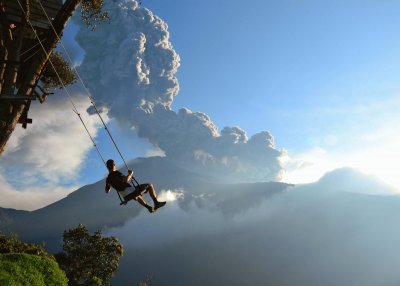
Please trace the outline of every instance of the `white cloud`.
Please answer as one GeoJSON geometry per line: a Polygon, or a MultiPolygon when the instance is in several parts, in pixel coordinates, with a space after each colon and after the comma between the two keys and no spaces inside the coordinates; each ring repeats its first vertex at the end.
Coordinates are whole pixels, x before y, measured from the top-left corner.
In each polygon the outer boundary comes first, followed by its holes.
{"type": "MultiPolygon", "coordinates": [[[[63,197],[76,188],[79,171],[93,145],[77,115],[73,112],[71,102],[59,91],[51,98],[49,98],[44,105],[32,104],[28,115],[34,119],[33,124],[29,125],[27,129],[23,129],[18,125],[10,140],[7,150],[0,158],[0,174],[3,186],[0,192],[2,197],[1,206],[28,209],[38,208],[63,197]]],[[[100,121],[94,116],[89,116],[85,111],[90,103],[86,97],[75,95],[72,99],[92,136],[95,138],[100,121]]]]}
{"type": "Polygon", "coordinates": [[[184,193],[183,189],[174,190],[166,189],[168,190],[162,189],[158,195],[158,200],[161,201],[165,201],[170,202],[183,199],[184,197],[184,193]]]}
{"type": "Polygon", "coordinates": [[[392,186],[384,182],[376,176],[370,174],[366,174],[357,169],[345,167],[343,168],[338,168],[323,175],[317,182],[309,184],[295,186],[294,191],[303,189],[316,190],[320,192],[342,192],[359,193],[371,195],[399,195],[398,191],[392,186]]]}
{"type": "MultiPolygon", "coordinates": [[[[179,208],[177,203],[172,202],[155,214],[151,215],[144,211],[121,227],[105,230],[105,236],[113,235],[119,238],[127,253],[117,277],[125,283],[135,274],[137,278],[152,269],[160,281],[168,281],[178,276],[180,285],[190,284],[195,276],[199,277],[196,285],[260,285],[271,284],[288,285],[383,285],[388,281],[394,286],[399,279],[397,268],[390,265],[397,265],[400,259],[395,250],[397,246],[400,233],[396,225],[399,215],[397,206],[399,202],[397,197],[376,197],[338,192],[325,192],[321,185],[315,190],[307,186],[302,190],[293,190],[265,199],[260,199],[259,204],[234,215],[224,216],[221,208],[211,208],[213,200],[209,200],[204,208],[191,204],[184,210],[179,208]],[[131,265],[139,255],[144,258],[133,275],[131,271],[131,265]],[[167,263],[172,254],[174,258],[174,265],[167,263]],[[341,275],[332,275],[332,269],[340,271],[341,275]],[[158,263],[154,265],[154,257],[158,257],[158,263]]],[[[360,179],[359,184],[364,181],[364,177],[357,177],[356,181],[360,179]]]]}
{"type": "MultiPolygon", "coordinates": [[[[10,208],[26,210],[34,210],[48,205],[61,199],[65,197],[70,193],[78,188],[78,186],[73,186],[66,188],[60,187],[55,185],[49,184],[42,186],[31,186],[33,187],[19,189],[8,183],[6,179],[0,173],[0,183],[1,187],[0,192],[1,199],[0,203],[0,207],[5,208],[10,208]]],[[[19,179],[23,180],[23,176],[19,179]]]]}
{"type": "MultiPolygon", "coordinates": [[[[0,162],[3,168],[17,168],[23,178],[39,175],[49,181],[58,182],[61,178],[75,176],[87,153],[93,145],[84,128],[79,119],[72,110],[72,106],[69,100],[60,94],[53,100],[48,100],[44,105],[33,105],[28,115],[34,119],[34,123],[26,129],[22,129],[18,125],[10,140],[10,144],[4,155],[0,158],[0,162]]],[[[97,135],[98,119],[94,116],[88,116],[85,111],[90,103],[85,97],[75,96],[73,100],[93,137],[97,135]]]]}
{"type": "Polygon", "coordinates": [[[105,236],[115,236],[119,238],[126,249],[133,248],[137,248],[129,242],[131,241],[141,241],[141,247],[156,247],[160,245],[167,244],[181,238],[214,233],[220,233],[230,226],[224,219],[221,213],[210,213],[209,210],[199,208],[192,203],[188,207],[190,211],[183,211],[176,202],[168,202],[166,206],[158,210],[155,214],[150,216],[147,212],[143,211],[137,218],[132,219],[125,223],[123,227],[106,229],[105,236]],[[133,231],[131,230],[136,229],[136,225],[147,225],[146,232],[133,231]],[[158,239],[162,236],[162,240],[158,239]],[[184,231],[181,230],[184,226],[184,231]]]}
{"type": "Polygon", "coordinates": [[[332,170],[336,168],[342,167],[341,162],[336,160],[331,160],[335,158],[329,158],[330,156],[326,150],[321,148],[314,148],[314,149],[301,153],[292,155],[286,154],[285,155],[282,161],[285,169],[285,172],[282,178],[282,181],[288,183],[298,184],[315,182],[320,178],[327,172],[332,170]]]}
{"type": "Polygon", "coordinates": [[[357,169],[364,173],[373,175],[379,178],[385,182],[400,190],[400,178],[398,175],[398,163],[400,160],[400,152],[398,147],[400,144],[399,128],[396,120],[393,118],[365,132],[356,135],[348,135],[346,139],[346,143],[322,147],[317,146],[310,150],[286,156],[284,163],[286,171],[282,181],[296,184],[303,183],[315,182],[326,173],[338,168],[349,167],[357,169]]]}

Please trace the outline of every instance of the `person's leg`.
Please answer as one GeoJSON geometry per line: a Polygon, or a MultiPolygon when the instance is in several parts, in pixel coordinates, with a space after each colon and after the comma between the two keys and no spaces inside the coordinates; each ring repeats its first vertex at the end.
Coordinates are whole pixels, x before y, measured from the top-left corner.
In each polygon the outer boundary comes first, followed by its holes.
{"type": "Polygon", "coordinates": [[[157,197],[157,195],[155,191],[154,186],[150,183],[147,184],[147,189],[149,192],[150,197],[153,199],[154,203],[158,202],[157,197]]]}
{"type": "Polygon", "coordinates": [[[130,201],[128,200],[132,200],[139,201],[137,202],[143,206],[143,207],[147,208],[150,213],[153,213],[155,210],[155,208],[148,205],[146,201],[142,198],[140,191],[140,189],[136,188],[135,189],[132,193],[131,193],[124,197],[125,202],[130,201]]]}
{"type": "Polygon", "coordinates": [[[144,199],[140,196],[138,196],[134,199],[137,201],[144,207],[147,208],[150,213],[154,212],[154,208],[148,205],[144,199]]]}
{"type": "Polygon", "coordinates": [[[150,196],[153,200],[154,204],[154,208],[157,209],[165,205],[166,203],[167,202],[162,202],[158,201],[156,192],[155,191],[154,186],[150,183],[148,183],[147,186],[147,188],[149,192],[150,196]]]}

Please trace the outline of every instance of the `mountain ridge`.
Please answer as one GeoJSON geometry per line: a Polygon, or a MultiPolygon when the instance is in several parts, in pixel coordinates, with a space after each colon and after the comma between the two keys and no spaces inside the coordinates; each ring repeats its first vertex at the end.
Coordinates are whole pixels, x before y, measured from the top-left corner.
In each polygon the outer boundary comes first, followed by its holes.
{"type": "MultiPolygon", "coordinates": [[[[4,232],[16,232],[23,240],[37,242],[46,241],[48,250],[56,250],[59,246],[59,241],[64,230],[75,227],[82,222],[90,231],[100,230],[105,228],[121,226],[126,221],[137,216],[143,209],[140,205],[133,201],[124,206],[120,206],[118,197],[114,190],[109,194],[104,193],[105,178],[94,183],[81,187],[64,198],[45,207],[32,211],[23,211],[0,208],[0,229],[4,232]]],[[[128,166],[135,171],[135,175],[143,182],[151,181],[159,194],[163,190],[186,190],[186,199],[179,203],[183,208],[186,203],[194,202],[199,205],[207,205],[211,195],[213,202],[225,210],[227,215],[239,211],[239,207],[248,207],[257,202],[257,197],[265,195],[278,193],[291,186],[283,183],[254,183],[230,184],[224,183],[220,180],[215,180],[210,176],[198,174],[184,169],[160,157],[134,159],[128,166]],[[231,198],[227,199],[222,193],[229,193],[231,198]],[[200,194],[207,194],[208,198],[202,198],[200,194]],[[252,194],[250,198],[247,198],[249,190],[252,194]]],[[[145,195],[146,201],[151,201],[149,197],[145,195]]]]}

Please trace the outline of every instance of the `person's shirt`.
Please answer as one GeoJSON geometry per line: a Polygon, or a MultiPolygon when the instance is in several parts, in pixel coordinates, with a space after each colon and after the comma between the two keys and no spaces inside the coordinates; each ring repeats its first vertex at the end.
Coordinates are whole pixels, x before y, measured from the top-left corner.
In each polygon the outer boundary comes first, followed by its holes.
{"type": "Polygon", "coordinates": [[[125,190],[130,187],[131,187],[131,185],[125,181],[123,176],[122,173],[116,170],[109,173],[106,180],[106,188],[112,187],[117,191],[124,197],[128,194],[129,194],[129,191],[125,190]]]}

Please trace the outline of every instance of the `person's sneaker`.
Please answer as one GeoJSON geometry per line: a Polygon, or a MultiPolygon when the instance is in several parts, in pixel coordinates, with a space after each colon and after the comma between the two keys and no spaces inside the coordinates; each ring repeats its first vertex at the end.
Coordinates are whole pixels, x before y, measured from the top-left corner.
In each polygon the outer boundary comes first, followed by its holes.
{"type": "Polygon", "coordinates": [[[148,206],[146,207],[150,213],[154,213],[156,209],[154,207],[148,206]]]}
{"type": "Polygon", "coordinates": [[[154,206],[155,210],[162,207],[167,203],[165,202],[155,202],[155,208],[154,206]]]}

